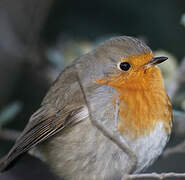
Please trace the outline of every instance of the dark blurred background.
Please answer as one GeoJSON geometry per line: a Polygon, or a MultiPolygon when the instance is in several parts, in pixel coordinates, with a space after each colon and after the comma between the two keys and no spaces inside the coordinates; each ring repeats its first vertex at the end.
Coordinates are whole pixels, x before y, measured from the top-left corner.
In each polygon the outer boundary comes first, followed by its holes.
{"type": "MultiPolygon", "coordinates": [[[[16,135],[22,130],[29,119],[30,115],[38,108],[43,98],[49,87],[62,69],[69,63],[78,56],[91,50],[100,42],[112,36],[123,35],[135,36],[143,40],[157,53],[165,54],[171,57],[168,65],[162,71],[167,74],[165,83],[168,88],[173,81],[173,75],[178,69],[180,63],[185,55],[185,15],[185,0],[180,0],[176,1],[162,0],[149,1],[143,0],[138,1],[128,0],[95,0],[91,1],[85,0],[70,0],[66,1],[62,0],[18,0],[14,1],[8,0],[1,0],[0,5],[0,91],[0,158],[12,147],[16,135]]],[[[42,179],[57,179],[48,169],[46,172],[47,167],[37,159],[27,155],[12,170],[0,175],[0,179],[5,180],[42,179]]],[[[185,161],[184,154],[180,153],[166,158],[162,158],[146,171],[150,172],[185,172],[185,161]]],[[[182,115],[185,109],[185,104],[184,85],[181,90],[173,101],[174,108],[182,115]]],[[[184,140],[184,134],[177,136],[173,133],[169,146],[173,146],[184,140]]]]}

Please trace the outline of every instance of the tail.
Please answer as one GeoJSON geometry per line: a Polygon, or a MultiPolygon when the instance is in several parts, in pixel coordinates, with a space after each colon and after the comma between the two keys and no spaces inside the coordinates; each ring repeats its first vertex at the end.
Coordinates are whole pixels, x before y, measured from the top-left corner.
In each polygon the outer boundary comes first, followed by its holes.
{"type": "Polygon", "coordinates": [[[20,159],[24,154],[18,156],[12,157],[10,153],[8,154],[1,159],[0,160],[0,173],[5,171],[9,169],[15,165],[16,161],[20,159]]]}
{"type": "Polygon", "coordinates": [[[0,160],[0,172],[2,172],[6,171],[9,165],[8,160],[7,162],[7,157],[6,156],[1,159],[0,160]]]}

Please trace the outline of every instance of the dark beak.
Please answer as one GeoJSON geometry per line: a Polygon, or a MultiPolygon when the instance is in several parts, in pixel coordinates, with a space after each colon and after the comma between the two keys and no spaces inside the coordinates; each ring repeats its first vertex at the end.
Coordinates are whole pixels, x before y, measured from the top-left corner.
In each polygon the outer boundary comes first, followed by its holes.
{"type": "Polygon", "coordinates": [[[150,60],[150,61],[143,65],[146,66],[144,67],[149,66],[156,65],[161,63],[167,60],[168,58],[169,57],[162,56],[160,57],[155,57],[150,60]]]}

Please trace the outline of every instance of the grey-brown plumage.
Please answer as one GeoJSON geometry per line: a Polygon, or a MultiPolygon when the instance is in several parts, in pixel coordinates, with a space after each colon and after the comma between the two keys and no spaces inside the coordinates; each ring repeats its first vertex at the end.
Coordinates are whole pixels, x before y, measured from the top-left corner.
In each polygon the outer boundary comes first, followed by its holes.
{"type": "MultiPolygon", "coordinates": [[[[127,155],[116,145],[91,124],[87,108],[79,81],[82,83],[88,101],[91,107],[91,117],[103,122],[110,130],[115,130],[115,119],[117,116],[111,99],[117,96],[115,89],[109,86],[97,84],[95,80],[105,77],[109,77],[116,72],[120,72],[117,66],[121,58],[124,58],[150,52],[150,48],[140,41],[134,38],[122,36],[107,41],[99,46],[93,51],[77,59],[61,73],[44,98],[40,108],[32,115],[27,125],[11,150],[0,162],[0,171],[6,170],[10,165],[14,161],[22,154],[36,146],[39,153],[42,157],[59,176],[63,177],[67,180],[112,180],[115,178],[120,180],[129,162],[127,155]]],[[[140,171],[150,165],[161,152],[167,141],[168,137],[161,129],[163,125],[159,124],[154,132],[148,137],[135,141],[132,143],[130,139],[126,139],[138,158],[138,163],[134,172],[140,171]],[[151,143],[156,135],[160,141],[151,143]],[[154,144],[155,147],[154,152],[148,152],[154,144]],[[144,148],[143,143],[149,143],[144,148]],[[159,151],[159,146],[161,146],[159,151]]]]}
{"type": "Polygon", "coordinates": [[[75,115],[79,113],[83,107],[84,103],[80,90],[79,86],[76,80],[76,74],[73,68],[68,67],[63,73],[62,80],[60,77],[55,83],[50,90],[47,95],[44,99],[40,108],[31,117],[28,124],[25,128],[20,137],[17,139],[15,144],[5,158],[1,161],[0,166],[1,171],[5,170],[9,165],[15,159],[20,155],[25,152],[29,150],[41,142],[52,136],[61,130],[72,122],[76,120],[75,115]],[[76,86],[74,95],[73,89],[70,89],[71,85],[76,86]],[[60,93],[65,94],[64,96],[60,96],[60,93]],[[62,87],[57,85],[61,83],[62,87]],[[67,81],[63,80],[67,78],[67,81]]]}

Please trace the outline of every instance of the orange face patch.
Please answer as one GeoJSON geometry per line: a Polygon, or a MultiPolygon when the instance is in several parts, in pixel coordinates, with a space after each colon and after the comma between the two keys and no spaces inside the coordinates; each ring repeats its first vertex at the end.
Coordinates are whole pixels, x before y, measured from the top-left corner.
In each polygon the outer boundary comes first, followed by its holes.
{"type": "MultiPolygon", "coordinates": [[[[115,74],[110,77],[106,77],[95,81],[100,84],[105,84],[114,87],[118,93],[119,107],[119,119],[118,130],[124,135],[135,139],[141,136],[148,135],[155,127],[157,122],[164,122],[164,128],[168,134],[172,124],[172,111],[170,102],[164,88],[163,83],[162,77],[159,69],[154,66],[147,69],[146,73],[143,68],[137,70],[137,72],[132,72],[132,68],[129,73],[124,75],[121,73],[115,74]]],[[[123,59],[130,63],[135,66],[141,66],[148,62],[153,56],[150,52],[149,54],[144,54],[123,59]]]]}

